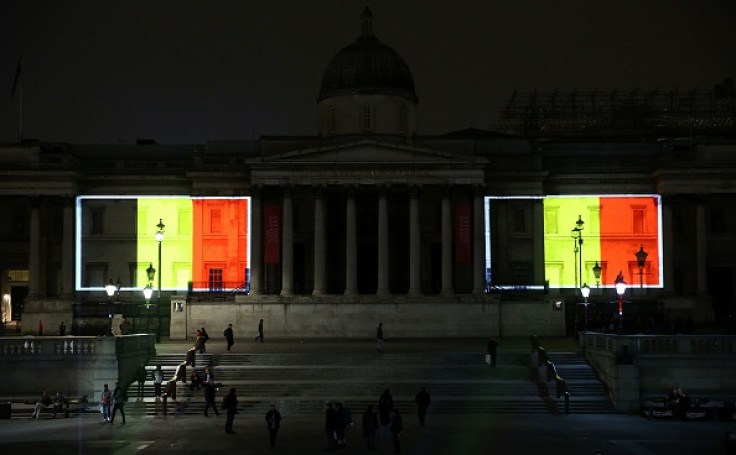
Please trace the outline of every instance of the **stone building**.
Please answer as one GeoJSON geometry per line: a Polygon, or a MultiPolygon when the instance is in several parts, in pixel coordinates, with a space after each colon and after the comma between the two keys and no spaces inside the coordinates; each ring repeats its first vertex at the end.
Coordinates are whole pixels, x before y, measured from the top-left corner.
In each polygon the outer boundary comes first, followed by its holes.
{"type": "MultiPolygon", "coordinates": [[[[472,129],[428,136],[416,134],[418,100],[411,71],[398,53],[375,37],[371,12],[366,8],[357,40],[338,52],[326,66],[317,96],[319,131],[311,137],[263,137],[257,140],[170,146],[142,140],[134,144],[89,145],[43,142],[0,145],[0,197],[6,214],[0,221],[0,267],[4,317],[22,320],[22,333],[35,333],[40,320],[54,330],[62,320],[72,321],[78,334],[104,331],[108,312],[131,319],[135,330],[150,330],[151,314],[140,291],[149,284],[163,292],[152,300],[163,334],[176,338],[191,337],[196,327],[234,324],[236,331],[250,333],[263,317],[270,337],[372,337],[379,321],[391,337],[562,335],[581,328],[579,286],[593,282],[592,263],[605,265],[606,258],[578,255],[566,230],[575,228],[577,217],[553,221],[570,243],[569,256],[577,269],[574,286],[553,286],[545,256],[545,236],[550,222],[541,199],[547,195],[656,195],[662,203],[656,253],[646,258],[646,271],[655,263],[662,277],[657,286],[646,286],[633,254],[621,269],[631,290],[626,294],[627,314],[692,319],[698,324],[722,325],[734,311],[736,214],[730,209],[736,201],[736,150],[732,93],[724,124],[669,125],[609,122],[576,129],[574,122],[545,120],[527,109],[512,114],[526,128],[499,132],[472,129]],[[201,226],[211,238],[196,266],[170,258],[185,247],[176,243],[199,228],[189,226],[190,210],[141,215],[137,200],[154,196],[247,201],[247,218],[224,218],[219,209],[206,210],[201,226]],[[232,260],[236,272],[226,279],[221,264],[205,259],[211,249],[233,250],[245,245],[248,253],[232,260]],[[238,219],[238,237],[219,243],[219,226],[238,219]],[[167,228],[160,244],[152,238],[159,220],[167,228]],[[120,285],[109,298],[103,286],[112,281],[120,285]],[[153,280],[146,279],[148,267],[159,269],[153,280]],[[162,276],[179,284],[156,286],[162,276]],[[147,254],[135,245],[148,237],[147,254]],[[156,246],[168,262],[157,265],[156,246]]],[[[610,303],[616,300],[611,277],[591,293],[594,314],[615,316],[610,303]]]]}

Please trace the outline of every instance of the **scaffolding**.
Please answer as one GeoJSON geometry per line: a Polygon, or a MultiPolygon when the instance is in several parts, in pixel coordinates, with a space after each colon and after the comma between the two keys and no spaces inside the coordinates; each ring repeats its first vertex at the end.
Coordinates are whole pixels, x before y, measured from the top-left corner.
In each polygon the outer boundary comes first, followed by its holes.
{"type": "Polygon", "coordinates": [[[646,130],[686,131],[690,133],[700,130],[736,130],[736,106],[733,81],[728,79],[708,93],[684,92],[677,90],[666,92],[657,91],[641,92],[637,89],[624,93],[615,90],[605,93],[595,90],[589,93],[561,93],[557,92],[545,93],[534,91],[525,94],[514,91],[506,106],[499,111],[498,131],[508,134],[534,136],[570,133],[597,133],[646,130]]]}

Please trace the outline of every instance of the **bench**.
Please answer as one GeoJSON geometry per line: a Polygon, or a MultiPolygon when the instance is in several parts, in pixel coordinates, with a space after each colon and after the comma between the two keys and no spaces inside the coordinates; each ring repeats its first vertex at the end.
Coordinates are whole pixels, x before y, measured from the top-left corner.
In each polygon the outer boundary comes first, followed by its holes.
{"type": "Polygon", "coordinates": [[[729,421],[736,420],[736,413],[733,400],[717,398],[709,398],[698,396],[690,396],[690,404],[687,410],[678,410],[675,403],[660,396],[656,397],[646,397],[642,402],[641,410],[644,415],[651,419],[672,419],[677,418],[686,421],[716,419],[729,421]]]}
{"type": "MultiPolygon", "coordinates": [[[[90,403],[85,396],[79,397],[66,398],[57,414],[65,417],[76,416],[88,413],[98,412],[94,405],[96,403],[90,403]]],[[[27,419],[33,413],[38,402],[38,398],[23,398],[13,397],[9,398],[0,399],[0,403],[7,403],[10,408],[10,415],[18,418],[22,417],[27,419]]],[[[53,415],[54,405],[53,403],[48,406],[40,407],[40,416],[47,415],[53,415]]]]}

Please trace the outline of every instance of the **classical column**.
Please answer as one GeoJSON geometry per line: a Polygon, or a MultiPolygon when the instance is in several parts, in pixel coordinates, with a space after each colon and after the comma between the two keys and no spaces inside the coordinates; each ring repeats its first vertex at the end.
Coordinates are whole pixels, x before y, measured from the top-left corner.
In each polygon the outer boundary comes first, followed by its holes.
{"type": "Polygon", "coordinates": [[[315,193],[314,220],[314,284],[313,295],[319,295],[324,294],[325,288],[325,224],[324,217],[323,196],[322,191],[318,189],[315,193]]]}
{"type": "Polygon", "coordinates": [[[74,241],[75,237],[74,222],[74,215],[73,198],[64,198],[62,233],[62,243],[61,247],[62,251],[61,278],[61,293],[63,297],[70,298],[73,294],[75,288],[74,284],[75,275],[74,270],[74,241]]]}
{"type": "Polygon", "coordinates": [[[483,294],[485,291],[485,243],[484,217],[484,203],[482,189],[476,188],[474,192],[473,209],[473,294],[483,294]]]}
{"type": "Polygon", "coordinates": [[[417,190],[412,190],[410,201],[409,240],[410,271],[409,274],[409,294],[416,295],[422,294],[420,276],[420,264],[421,260],[420,241],[420,236],[419,207],[417,190]]]}
{"type": "Polygon", "coordinates": [[[675,290],[674,281],[674,241],[672,225],[673,221],[672,207],[669,200],[666,200],[663,196],[662,201],[662,231],[663,237],[662,241],[663,273],[663,278],[665,286],[665,290],[673,294],[675,290]]]}
{"type": "Polygon", "coordinates": [[[283,215],[282,238],[283,243],[282,258],[282,283],[281,296],[289,296],[293,294],[293,230],[292,207],[291,192],[289,188],[283,188],[283,215]]]}
{"type": "Polygon", "coordinates": [[[451,204],[449,194],[445,194],[442,199],[442,219],[441,223],[442,255],[441,263],[442,267],[442,283],[441,294],[454,294],[452,279],[452,227],[451,204]]]}
{"type": "Polygon", "coordinates": [[[705,209],[701,195],[696,204],[696,262],[697,284],[697,292],[701,295],[707,294],[707,247],[705,209]]]}
{"type": "Polygon", "coordinates": [[[254,296],[261,295],[263,259],[263,221],[261,201],[262,192],[262,188],[258,187],[254,187],[251,194],[251,249],[250,280],[250,290],[249,295],[254,296]]]}
{"type": "Polygon", "coordinates": [[[346,215],[346,272],[345,295],[353,295],[357,294],[357,240],[356,217],[355,198],[353,191],[349,191],[347,196],[346,215]]]}
{"type": "MultiPolygon", "coordinates": [[[[532,224],[533,234],[534,261],[533,262],[533,283],[538,285],[540,284],[544,285],[545,281],[544,240],[544,206],[543,199],[538,199],[532,202],[532,214],[533,220],[532,224]]],[[[588,222],[588,228],[592,228],[592,222],[588,222]]]]}
{"type": "Polygon", "coordinates": [[[382,187],[379,191],[378,210],[378,273],[377,294],[390,294],[389,279],[389,243],[387,195],[387,189],[382,187]]]}
{"type": "Polygon", "coordinates": [[[30,227],[29,250],[29,297],[36,298],[40,297],[41,290],[40,263],[41,265],[40,250],[40,213],[39,202],[36,197],[31,200],[30,215],[30,227]]]}

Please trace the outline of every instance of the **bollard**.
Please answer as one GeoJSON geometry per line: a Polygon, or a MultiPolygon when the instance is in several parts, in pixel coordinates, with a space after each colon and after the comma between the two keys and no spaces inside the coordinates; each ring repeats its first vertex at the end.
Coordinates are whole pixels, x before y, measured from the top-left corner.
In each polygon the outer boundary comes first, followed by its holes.
{"type": "Polygon", "coordinates": [[[564,394],[565,402],[565,414],[569,414],[569,396],[570,396],[569,392],[566,391],[564,394]]]}
{"type": "Polygon", "coordinates": [[[166,416],[167,416],[167,406],[168,394],[164,394],[163,397],[163,415],[166,416]]]}

